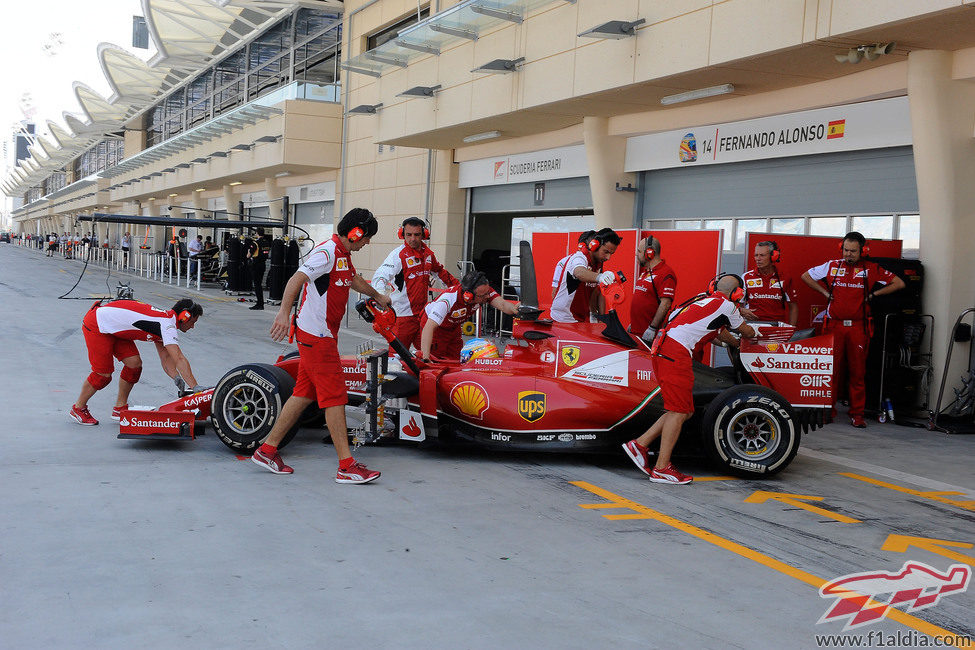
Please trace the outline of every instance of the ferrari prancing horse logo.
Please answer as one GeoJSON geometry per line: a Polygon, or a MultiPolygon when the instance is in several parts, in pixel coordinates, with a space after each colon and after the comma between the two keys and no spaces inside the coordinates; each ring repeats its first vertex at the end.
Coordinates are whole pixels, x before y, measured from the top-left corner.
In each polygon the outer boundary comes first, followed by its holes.
{"type": "Polygon", "coordinates": [[[580,348],[576,346],[566,346],[561,349],[561,357],[564,364],[569,367],[573,367],[578,361],[580,357],[580,348]]]}

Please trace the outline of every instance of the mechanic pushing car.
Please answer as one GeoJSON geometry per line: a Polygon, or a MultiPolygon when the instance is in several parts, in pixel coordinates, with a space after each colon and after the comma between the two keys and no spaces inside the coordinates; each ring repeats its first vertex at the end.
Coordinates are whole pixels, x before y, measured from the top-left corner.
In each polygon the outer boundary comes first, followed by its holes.
{"type": "Polygon", "coordinates": [[[736,304],[744,297],[741,278],[732,274],[722,274],[710,282],[707,293],[696,297],[676,310],[665,327],[658,335],[651,350],[653,370],[662,392],[665,411],[643,435],[624,444],[623,449],[641,471],[648,475],[650,482],[684,484],[692,482],[693,477],[679,472],[671,462],[671,454],[681,432],[682,424],[694,414],[692,352],[697,345],[717,338],[730,345],[737,346],[739,341],[726,330],[735,331],[748,338],[755,335],[753,328],[745,323],[736,304]],[[660,446],[655,465],[650,465],[648,445],[660,436],[660,446]]]}
{"type": "Polygon", "coordinates": [[[874,296],[892,293],[904,288],[905,284],[902,279],[875,263],[864,259],[869,252],[864,235],[853,230],[845,236],[840,245],[843,257],[806,270],[801,277],[806,284],[827,298],[828,303],[824,319],[823,332],[833,334],[835,354],[833,369],[833,397],[841,394],[841,378],[844,371],[848,373],[849,415],[852,427],[865,428],[864,411],[866,398],[865,377],[868,346],[873,332],[869,303],[874,296]],[[873,284],[886,285],[872,292],[873,284]]]}
{"type": "Polygon", "coordinates": [[[430,232],[425,222],[415,216],[403,221],[396,235],[405,242],[393,250],[373,275],[372,284],[380,291],[389,292],[396,317],[394,333],[407,350],[412,346],[420,350],[421,318],[428,301],[428,291],[434,274],[441,279],[447,288],[457,284],[457,279],[449,273],[437,259],[433,251],[425,245],[424,240],[429,240],[430,232]]]}
{"type": "Polygon", "coordinates": [[[630,315],[630,331],[640,337],[646,344],[651,346],[660,326],[665,323],[676,291],[677,279],[675,272],[660,256],[661,252],[660,240],[651,235],[638,242],[636,254],[641,273],[635,283],[630,315]]]}
{"type": "Polygon", "coordinates": [[[781,275],[776,265],[781,259],[781,253],[778,245],[773,239],[757,243],[754,250],[756,269],[747,271],[743,274],[746,307],[742,307],[740,311],[744,318],[751,321],[786,322],[791,325],[796,325],[798,318],[797,289],[793,286],[791,277],[781,275]]]}
{"type": "Polygon", "coordinates": [[[189,387],[198,385],[189,364],[178,344],[178,333],[191,330],[203,312],[203,307],[189,299],[180,299],[171,310],[161,310],[145,303],[132,300],[117,300],[105,303],[98,301],[89,310],[83,320],[83,331],[92,371],[83,383],[80,395],[68,414],[81,425],[92,426],[100,423],[89,412],[87,403],[95,393],[109,384],[114,370],[113,357],[122,362],[117,398],[111,418],[119,421],[121,411],[127,408],[127,401],[134,384],[138,382],[142,371],[142,360],[134,341],[143,340],[154,342],[164,371],[173,379],[180,377],[189,387]]]}
{"type": "Polygon", "coordinates": [[[610,228],[603,228],[595,233],[579,250],[571,255],[566,263],[560,278],[550,311],[553,320],[564,323],[579,322],[595,322],[594,316],[601,312],[600,305],[601,295],[595,289],[597,285],[609,286],[616,281],[617,275],[610,271],[602,271],[603,264],[610,259],[621,241],[620,236],[610,228]]]}
{"type": "Polygon", "coordinates": [[[452,360],[459,360],[463,344],[461,333],[462,324],[471,319],[474,311],[478,306],[487,303],[505,314],[514,316],[518,313],[516,305],[502,298],[490,285],[486,275],[480,271],[472,270],[465,275],[460,283],[442,294],[425,308],[420,350],[422,359],[427,363],[433,358],[452,360]]]}
{"type": "Polygon", "coordinates": [[[381,475],[354,460],[349,447],[345,411],[347,391],[337,345],[337,334],[346,311],[350,289],[368,295],[385,308],[390,305],[389,297],[375,290],[366,280],[356,273],[350,254],[365,247],[378,230],[378,222],[369,210],[355,207],[341,219],[332,238],[315,247],[286,285],[279,310],[270,329],[271,340],[280,341],[289,333],[291,309],[301,291],[301,300],[294,330],[300,357],[294,389],[264,442],[253,454],[252,461],[276,474],[292,474],[293,469],[283,463],[277,448],[308,406],[315,400],[325,413],[326,423],[339,460],[335,482],[357,484],[372,482],[381,475]]]}

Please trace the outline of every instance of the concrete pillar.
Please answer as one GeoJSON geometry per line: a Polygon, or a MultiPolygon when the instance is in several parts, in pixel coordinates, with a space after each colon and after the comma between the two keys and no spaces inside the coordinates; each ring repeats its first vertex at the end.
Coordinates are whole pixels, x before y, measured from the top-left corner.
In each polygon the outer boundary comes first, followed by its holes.
{"type": "MultiPolygon", "coordinates": [[[[975,306],[975,277],[972,273],[970,247],[975,238],[975,144],[973,140],[973,117],[975,113],[975,83],[951,79],[952,57],[950,52],[914,50],[908,58],[908,92],[911,114],[913,147],[920,212],[921,259],[926,271],[924,310],[935,317],[932,398],[932,408],[937,397],[952,325],[962,310],[975,306]]],[[[950,396],[950,387],[959,386],[958,378],[968,369],[968,345],[956,346],[945,391],[950,396]]]]}
{"type": "MultiPolygon", "coordinates": [[[[225,208],[229,215],[236,215],[237,211],[237,198],[233,191],[233,186],[227,185],[223,185],[223,191],[224,199],[227,207],[225,208]]],[[[243,218],[240,216],[229,216],[230,219],[235,220],[239,220],[243,218]]]]}
{"type": "Polygon", "coordinates": [[[616,184],[626,185],[635,183],[635,174],[624,172],[626,138],[608,135],[608,118],[588,116],[584,118],[584,140],[589,171],[590,186],[595,216],[596,227],[629,228],[633,227],[634,201],[635,192],[616,191],[616,184]]]}
{"type": "MultiPolygon", "coordinates": [[[[286,193],[284,189],[278,186],[276,177],[265,178],[265,189],[269,202],[269,216],[270,220],[283,221],[286,217],[283,213],[283,201],[280,200],[286,193]]],[[[268,233],[274,235],[280,233],[268,233]]]]}
{"type": "MultiPolygon", "coordinates": [[[[150,228],[150,235],[152,238],[150,245],[153,250],[160,251],[165,251],[168,239],[165,227],[159,226],[154,226],[150,228]]],[[[158,201],[154,198],[149,198],[143,205],[145,216],[160,216],[160,206],[158,201]]]]}

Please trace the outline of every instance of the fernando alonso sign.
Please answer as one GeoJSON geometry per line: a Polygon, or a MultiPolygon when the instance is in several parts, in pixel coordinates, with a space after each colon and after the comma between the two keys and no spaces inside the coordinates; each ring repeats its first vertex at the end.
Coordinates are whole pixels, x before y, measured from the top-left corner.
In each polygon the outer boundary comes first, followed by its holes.
{"type": "Polygon", "coordinates": [[[695,127],[632,137],[627,140],[625,171],[629,172],[724,163],[814,154],[909,145],[912,141],[908,101],[905,96],[877,101],[846,105],[737,122],[695,127]]]}

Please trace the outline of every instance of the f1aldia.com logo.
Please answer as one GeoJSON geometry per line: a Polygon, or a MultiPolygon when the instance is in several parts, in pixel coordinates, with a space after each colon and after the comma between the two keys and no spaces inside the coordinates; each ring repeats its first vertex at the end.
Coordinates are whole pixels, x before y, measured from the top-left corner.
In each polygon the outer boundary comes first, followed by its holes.
{"type": "Polygon", "coordinates": [[[819,624],[834,621],[845,621],[844,631],[875,623],[885,618],[890,608],[902,608],[904,612],[911,613],[937,605],[942,597],[966,592],[971,576],[971,568],[963,564],[952,564],[945,574],[921,562],[907,561],[898,572],[872,571],[849,574],[835,579],[823,585],[820,590],[820,597],[827,599],[835,599],[831,606],[819,620],[819,624]]]}

